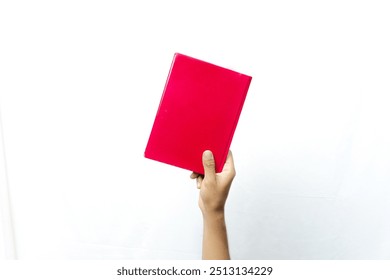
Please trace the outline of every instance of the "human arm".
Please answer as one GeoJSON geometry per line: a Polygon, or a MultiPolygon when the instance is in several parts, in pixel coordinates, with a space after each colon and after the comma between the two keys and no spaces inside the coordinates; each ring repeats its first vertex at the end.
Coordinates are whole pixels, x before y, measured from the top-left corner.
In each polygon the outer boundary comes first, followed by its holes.
{"type": "Polygon", "coordinates": [[[221,173],[215,173],[215,162],[212,153],[209,151],[205,151],[202,156],[202,160],[204,168],[204,176],[196,173],[191,173],[191,178],[197,180],[197,186],[200,190],[199,199],[199,204],[203,217],[203,234],[202,259],[230,259],[226,226],[225,219],[225,203],[227,199],[231,184],[235,176],[235,171],[232,153],[229,151],[228,157],[221,173]]]}

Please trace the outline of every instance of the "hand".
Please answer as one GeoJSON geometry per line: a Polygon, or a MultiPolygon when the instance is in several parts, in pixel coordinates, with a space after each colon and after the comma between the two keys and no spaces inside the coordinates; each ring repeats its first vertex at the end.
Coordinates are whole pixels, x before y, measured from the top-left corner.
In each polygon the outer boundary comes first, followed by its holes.
{"type": "Polygon", "coordinates": [[[231,184],[236,174],[234,166],[233,157],[230,150],[225,164],[221,173],[215,173],[215,163],[213,155],[211,151],[206,150],[203,154],[202,159],[204,170],[204,176],[193,172],[190,177],[197,180],[197,186],[200,190],[199,201],[199,206],[204,216],[213,214],[224,213],[224,208],[228,195],[231,184]]]}
{"type": "Polygon", "coordinates": [[[203,231],[203,240],[202,259],[226,259],[230,259],[230,255],[228,245],[228,241],[224,215],[224,208],[231,184],[235,176],[235,171],[232,153],[229,151],[228,157],[221,173],[215,173],[215,162],[212,152],[207,150],[203,154],[202,159],[204,170],[204,176],[193,172],[190,177],[197,180],[197,186],[200,190],[199,201],[199,206],[203,215],[203,222],[204,226],[203,231]]]}

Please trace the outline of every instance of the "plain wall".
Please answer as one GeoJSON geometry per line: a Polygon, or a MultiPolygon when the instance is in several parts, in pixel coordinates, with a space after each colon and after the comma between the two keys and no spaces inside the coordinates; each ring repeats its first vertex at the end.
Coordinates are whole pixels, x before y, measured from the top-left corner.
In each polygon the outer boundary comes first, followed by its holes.
{"type": "Polygon", "coordinates": [[[390,253],[390,138],[389,123],[390,31],[389,8],[384,1],[84,1],[31,1],[2,3],[0,9],[1,107],[6,165],[17,257],[21,259],[197,259],[201,257],[202,219],[197,205],[198,191],[188,171],[145,159],[143,154],[174,53],[179,52],[250,75],[253,79],[231,147],[234,156],[237,172],[226,207],[227,224],[232,259],[390,259],[390,253]]]}

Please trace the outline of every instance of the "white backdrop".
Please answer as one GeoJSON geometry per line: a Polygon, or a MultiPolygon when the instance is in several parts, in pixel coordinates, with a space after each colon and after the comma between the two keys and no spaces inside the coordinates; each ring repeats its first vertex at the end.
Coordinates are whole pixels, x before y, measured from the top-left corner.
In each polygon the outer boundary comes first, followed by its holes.
{"type": "MultiPolygon", "coordinates": [[[[2,1],[0,9],[0,101],[11,210],[15,232],[16,256],[21,259],[199,259],[201,254],[202,220],[197,204],[198,192],[187,171],[145,159],[143,154],[174,52],[179,52],[254,76],[231,147],[238,172],[227,203],[228,232],[232,259],[390,259],[390,129],[390,81],[390,10],[385,1],[78,1],[2,1]]],[[[11,221],[3,214],[2,233],[9,232],[4,220],[11,221]]]]}

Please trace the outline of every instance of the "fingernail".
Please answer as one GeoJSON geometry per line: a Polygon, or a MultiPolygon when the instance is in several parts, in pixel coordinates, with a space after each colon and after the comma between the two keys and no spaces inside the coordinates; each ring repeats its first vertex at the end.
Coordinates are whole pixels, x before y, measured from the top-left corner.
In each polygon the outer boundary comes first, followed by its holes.
{"type": "Polygon", "coordinates": [[[203,155],[205,159],[212,160],[213,159],[213,155],[211,151],[207,150],[205,151],[204,151],[203,155]]]}
{"type": "Polygon", "coordinates": [[[201,184],[200,181],[199,176],[196,181],[197,181],[197,188],[199,189],[201,184]]]}

